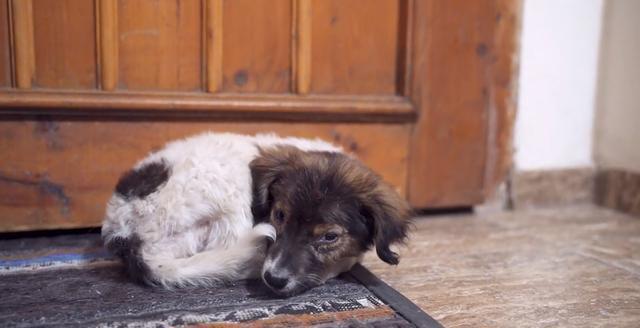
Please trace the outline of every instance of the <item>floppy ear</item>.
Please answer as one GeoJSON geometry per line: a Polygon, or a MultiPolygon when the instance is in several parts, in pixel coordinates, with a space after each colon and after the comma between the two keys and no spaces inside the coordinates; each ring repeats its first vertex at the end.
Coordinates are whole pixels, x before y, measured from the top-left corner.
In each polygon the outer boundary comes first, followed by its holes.
{"type": "Polygon", "coordinates": [[[371,222],[372,228],[372,239],[375,245],[376,251],[380,259],[387,263],[395,265],[399,264],[398,254],[394,252],[389,248],[391,244],[405,241],[412,212],[408,203],[397,194],[392,188],[382,181],[378,181],[378,184],[374,191],[370,193],[363,203],[363,215],[371,222]]]}
{"type": "Polygon", "coordinates": [[[295,152],[291,147],[282,146],[266,149],[259,149],[259,156],[254,159],[249,165],[251,171],[252,181],[252,213],[256,222],[261,222],[267,220],[272,207],[273,199],[271,189],[272,185],[277,181],[279,177],[286,169],[290,167],[295,159],[295,152]]]}

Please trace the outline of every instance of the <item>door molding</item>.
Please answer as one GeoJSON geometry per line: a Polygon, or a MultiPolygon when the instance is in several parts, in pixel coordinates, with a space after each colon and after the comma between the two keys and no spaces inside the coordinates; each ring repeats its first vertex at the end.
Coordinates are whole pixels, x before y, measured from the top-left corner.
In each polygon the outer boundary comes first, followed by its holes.
{"type": "Polygon", "coordinates": [[[196,117],[239,119],[244,121],[261,120],[296,121],[347,121],[403,123],[416,121],[415,108],[408,99],[400,96],[352,96],[330,95],[252,95],[179,93],[103,92],[73,92],[57,91],[53,92],[33,91],[9,91],[0,93],[0,114],[10,115],[35,114],[84,116],[88,118],[116,116],[159,117],[196,117]]]}

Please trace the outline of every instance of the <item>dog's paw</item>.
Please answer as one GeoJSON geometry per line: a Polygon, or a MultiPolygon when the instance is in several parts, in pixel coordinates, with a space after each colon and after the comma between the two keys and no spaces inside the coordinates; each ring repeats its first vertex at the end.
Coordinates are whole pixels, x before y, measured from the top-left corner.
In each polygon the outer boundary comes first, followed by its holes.
{"type": "Polygon", "coordinates": [[[269,238],[273,243],[276,239],[276,231],[274,227],[270,224],[266,223],[261,223],[253,227],[253,231],[256,236],[261,236],[269,238]]]}

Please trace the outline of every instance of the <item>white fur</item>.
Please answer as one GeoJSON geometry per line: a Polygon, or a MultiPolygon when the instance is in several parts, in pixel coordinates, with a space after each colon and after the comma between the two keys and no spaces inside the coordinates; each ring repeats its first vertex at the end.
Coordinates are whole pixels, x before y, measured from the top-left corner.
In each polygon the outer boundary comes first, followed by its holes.
{"type": "Polygon", "coordinates": [[[142,199],[134,198],[127,200],[115,192],[108,203],[102,231],[105,244],[116,237],[128,238],[135,233],[142,241],[141,255],[143,260],[149,267],[154,279],[167,287],[178,285],[201,285],[216,281],[240,279],[258,275],[264,259],[264,249],[260,243],[266,236],[275,240],[275,230],[268,224],[254,225],[251,211],[252,185],[249,163],[259,155],[259,148],[267,148],[279,145],[290,145],[305,151],[320,151],[341,152],[339,148],[323,141],[294,138],[281,138],[273,134],[267,135],[246,136],[226,133],[207,133],[167,144],[164,149],[151,154],[137,164],[135,169],[149,163],[162,161],[170,167],[170,178],[154,192],[142,199]]]}

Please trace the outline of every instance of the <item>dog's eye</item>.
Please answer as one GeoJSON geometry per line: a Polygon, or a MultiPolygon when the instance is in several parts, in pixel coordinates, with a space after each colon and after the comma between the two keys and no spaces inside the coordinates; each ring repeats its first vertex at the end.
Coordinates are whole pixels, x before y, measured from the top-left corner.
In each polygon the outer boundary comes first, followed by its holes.
{"type": "Polygon", "coordinates": [[[280,210],[276,210],[274,213],[274,219],[279,223],[283,222],[284,220],[284,212],[280,210]]]}
{"type": "Polygon", "coordinates": [[[333,232],[329,232],[325,234],[324,234],[321,240],[321,242],[330,243],[336,241],[338,237],[338,234],[333,232]]]}

